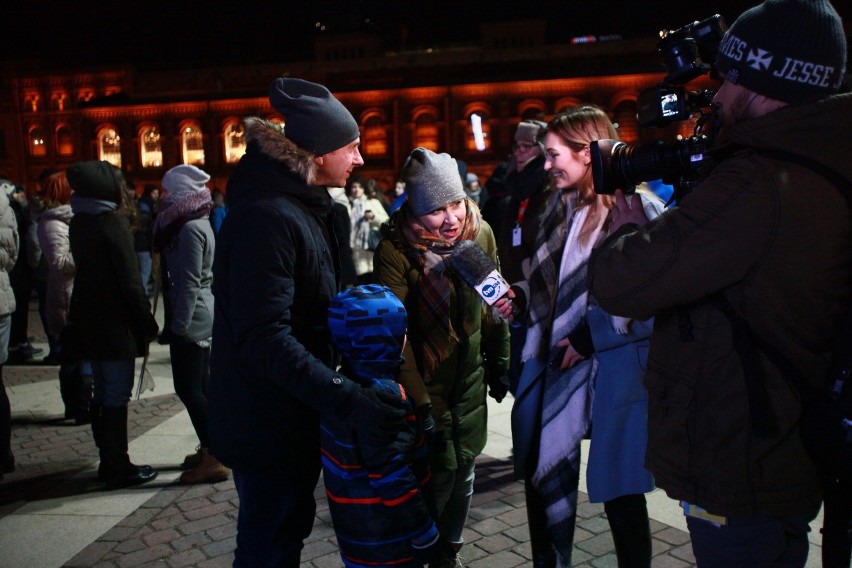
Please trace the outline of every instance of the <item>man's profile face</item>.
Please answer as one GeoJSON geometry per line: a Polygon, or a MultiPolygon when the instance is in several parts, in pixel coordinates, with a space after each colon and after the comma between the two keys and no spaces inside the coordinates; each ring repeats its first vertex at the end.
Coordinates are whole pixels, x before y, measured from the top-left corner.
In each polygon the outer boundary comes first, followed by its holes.
{"type": "Polygon", "coordinates": [[[726,80],[722,84],[713,99],[713,103],[719,110],[719,114],[725,128],[733,126],[747,119],[752,117],[751,104],[756,94],[752,91],[735,83],[730,82],[726,80]]]}
{"type": "Polygon", "coordinates": [[[331,187],[345,187],[347,180],[354,169],[364,164],[359,149],[360,137],[349,144],[334,151],[315,158],[317,165],[316,184],[331,187]]]}

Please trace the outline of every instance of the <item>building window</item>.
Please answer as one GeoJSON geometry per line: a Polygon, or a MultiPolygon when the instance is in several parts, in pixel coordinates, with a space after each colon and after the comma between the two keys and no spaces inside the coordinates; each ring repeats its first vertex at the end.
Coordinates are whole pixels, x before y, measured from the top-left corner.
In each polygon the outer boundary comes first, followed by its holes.
{"type": "Polygon", "coordinates": [[[150,126],[143,129],[140,135],[140,155],[142,166],[147,168],[158,167],[162,167],[163,163],[160,130],[155,126],[150,126]]]}
{"type": "Polygon", "coordinates": [[[37,93],[28,93],[25,97],[24,101],[26,109],[31,112],[35,112],[39,111],[40,97],[37,93]]]}
{"type": "Polygon", "coordinates": [[[57,111],[64,111],[66,105],[67,95],[63,92],[57,92],[52,94],[51,99],[51,109],[57,111]]]}
{"type": "Polygon", "coordinates": [[[386,129],[380,115],[374,114],[367,118],[363,125],[363,129],[364,135],[362,139],[362,146],[365,154],[371,156],[383,156],[387,154],[388,149],[386,129]]]}
{"type": "Polygon", "coordinates": [[[64,125],[58,127],[56,131],[56,145],[57,151],[60,156],[74,156],[74,144],[71,129],[64,125]]]}
{"type": "Polygon", "coordinates": [[[203,136],[201,130],[195,124],[185,125],[181,132],[181,140],[183,163],[199,166],[203,166],[205,162],[205,157],[203,143],[203,136]]]}
{"type": "Polygon", "coordinates": [[[489,118],[488,114],[480,110],[468,114],[466,122],[465,143],[465,151],[472,153],[485,151],[491,148],[490,127],[489,118]]]}
{"type": "Polygon", "coordinates": [[[116,167],[121,168],[122,162],[120,148],[120,138],[116,131],[112,128],[104,128],[99,132],[98,139],[98,147],[99,159],[107,161],[116,167]]]}
{"type": "Polygon", "coordinates": [[[43,129],[36,127],[29,131],[29,144],[30,152],[33,157],[43,157],[47,155],[46,139],[43,129]]]}
{"type": "Polygon", "coordinates": [[[435,118],[435,115],[429,112],[424,112],[416,116],[414,132],[414,146],[428,149],[434,152],[438,152],[439,148],[439,126],[435,118]]]}
{"type": "Polygon", "coordinates": [[[229,164],[237,163],[245,152],[246,148],[245,131],[241,122],[231,122],[225,126],[224,133],[224,141],[225,161],[229,164]]]}

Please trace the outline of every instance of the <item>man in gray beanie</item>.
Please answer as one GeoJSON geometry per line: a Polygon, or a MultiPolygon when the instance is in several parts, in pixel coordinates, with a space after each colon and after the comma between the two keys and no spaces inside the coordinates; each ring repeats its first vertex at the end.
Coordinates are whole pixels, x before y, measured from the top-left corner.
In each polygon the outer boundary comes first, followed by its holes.
{"type": "Polygon", "coordinates": [[[852,94],[837,95],[846,68],[846,42],[840,18],[828,0],[769,0],[741,14],[721,41],[717,64],[723,82],[713,101],[724,124],[714,146],[715,168],[676,206],[650,222],[617,191],[607,239],[591,258],[589,268],[590,292],[608,313],[637,318],[656,316],[644,384],[649,392],[648,441],[645,463],[660,488],[683,505],[698,566],[804,566],[808,555],[808,532],[826,490],[825,566],[849,566],[849,493],[836,499],[840,485],[804,443],[799,430],[811,406],[801,403],[827,388],[829,357],[839,325],[852,300],[852,216],[847,195],[852,177],[852,94]],[[828,520],[840,516],[838,532],[828,520]]]}
{"type": "Polygon", "coordinates": [[[226,187],[229,212],[218,234],[213,265],[215,306],[208,405],[211,453],[232,469],[240,505],[234,567],[299,566],[303,540],[311,533],[315,512],[313,493],[320,472],[319,415],[331,415],[357,430],[367,442],[379,446],[394,439],[402,424],[404,412],[337,372],[327,326],[327,307],[338,291],[340,272],[339,244],[350,237],[335,233],[329,187],[342,187],[353,170],[364,164],[359,151],[359,125],[326,87],[300,79],[278,77],[269,88],[270,104],[286,118],[283,131],[273,123],[259,118],[245,118],[247,148],[226,187]]]}

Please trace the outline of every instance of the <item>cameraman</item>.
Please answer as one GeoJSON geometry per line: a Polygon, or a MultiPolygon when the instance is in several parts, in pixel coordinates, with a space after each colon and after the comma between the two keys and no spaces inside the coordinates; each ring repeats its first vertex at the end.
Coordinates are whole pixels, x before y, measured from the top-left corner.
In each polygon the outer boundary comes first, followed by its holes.
{"type": "Polygon", "coordinates": [[[640,208],[631,209],[620,192],[611,215],[611,236],[592,257],[589,269],[590,292],[609,313],[636,318],[656,316],[645,382],[650,396],[646,466],[670,497],[683,501],[698,566],[804,566],[808,552],[808,525],[819,512],[821,497],[819,476],[798,434],[802,409],[793,377],[798,375],[818,389],[826,374],[834,333],[852,297],[852,228],[849,205],[838,184],[825,177],[826,168],[852,181],[852,95],[831,96],[839,90],[846,64],[846,42],[840,18],[827,0],[769,0],[743,13],[724,36],[716,65],[724,80],[713,101],[724,124],[717,140],[718,166],[677,206],[649,223],[640,208]]]}

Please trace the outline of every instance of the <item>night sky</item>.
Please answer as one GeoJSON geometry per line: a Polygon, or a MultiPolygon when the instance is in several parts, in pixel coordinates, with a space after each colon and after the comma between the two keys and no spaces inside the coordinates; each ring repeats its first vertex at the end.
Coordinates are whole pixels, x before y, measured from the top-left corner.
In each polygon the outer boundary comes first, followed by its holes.
{"type": "Polygon", "coordinates": [[[513,2],[477,0],[464,1],[428,0],[387,2],[372,0],[285,2],[254,2],[243,0],[199,2],[154,0],[73,2],[69,0],[0,1],[0,21],[5,23],[0,59],[9,60],[23,58],[61,65],[129,64],[146,67],[172,67],[177,56],[189,65],[215,65],[310,59],[312,38],[319,33],[367,32],[381,36],[385,49],[428,47],[453,43],[477,43],[480,22],[545,18],[548,22],[548,43],[564,43],[570,36],[616,34],[626,37],[655,37],[660,29],[674,29],[719,12],[730,23],[745,9],[755,4],[754,0],[609,1],[603,0],[517,0],[513,2]],[[316,29],[316,21],[325,26],[324,32],[316,29]]]}

